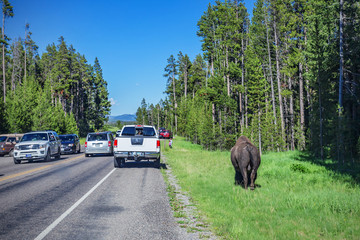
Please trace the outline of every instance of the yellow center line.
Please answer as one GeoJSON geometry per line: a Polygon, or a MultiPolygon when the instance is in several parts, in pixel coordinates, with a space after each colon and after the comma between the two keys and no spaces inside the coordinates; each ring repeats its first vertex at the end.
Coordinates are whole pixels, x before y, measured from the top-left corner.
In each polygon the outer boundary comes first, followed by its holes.
{"type": "Polygon", "coordinates": [[[14,174],[0,178],[0,182],[3,181],[20,176],[35,172],[48,168],[52,166],[54,166],[62,164],[78,159],[82,157],[83,156],[78,156],[73,158],[72,158],[59,162],[57,162],[53,164],[44,166],[37,168],[22,172],[14,174]]]}

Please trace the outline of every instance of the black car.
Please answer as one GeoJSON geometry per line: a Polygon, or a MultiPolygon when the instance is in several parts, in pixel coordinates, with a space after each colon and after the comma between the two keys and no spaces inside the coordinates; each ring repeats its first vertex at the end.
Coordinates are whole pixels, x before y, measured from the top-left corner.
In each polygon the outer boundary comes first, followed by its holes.
{"type": "Polygon", "coordinates": [[[75,134],[67,134],[65,135],[59,135],[61,142],[61,152],[62,154],[69,153],[80,153],[81,149],[80,141],[78,136],[75,134]]]}

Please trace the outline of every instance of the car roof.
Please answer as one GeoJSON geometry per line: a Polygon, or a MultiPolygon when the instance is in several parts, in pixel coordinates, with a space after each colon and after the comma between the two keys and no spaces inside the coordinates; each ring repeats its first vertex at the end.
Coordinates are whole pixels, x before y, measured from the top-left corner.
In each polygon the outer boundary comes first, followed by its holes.
{"type": "Polygon", "coordinates": [[[145,127],[154,127],[151,125],[126,125],[123,127],[140,127],[138,128],[145,127]]]}
{"type": "Polygon", "coordinates": [[[24,134],[33,133],[42,133],[55,132],[54,130],[39,130],[35,131],[31,131],[24,134]]]}
{"type": "Polygon", "coordinates": [[[61,136],[77,136],[77,134],[60,134],[62,135],[58,135],[61,136]]]}
{"type": "Polygon", "coordinates": [[[106,134],[110,133],[108,134],[112,133],[108,131],[106,132],[97,132],[87,133],[90,134],[106,134]]]}
{"type": "Polygon", "coordinates": [[[0,134],[0,137],[4,136],[11,137],[21,137],[25,134],[18,134],[14,133],[16,134],[0,134]]]}

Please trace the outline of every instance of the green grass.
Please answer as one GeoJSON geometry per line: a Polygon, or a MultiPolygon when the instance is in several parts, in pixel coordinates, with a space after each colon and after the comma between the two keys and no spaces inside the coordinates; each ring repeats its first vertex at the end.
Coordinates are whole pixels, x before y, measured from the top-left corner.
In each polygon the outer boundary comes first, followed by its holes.
{"type": "Polygon", "coordinates": [[[172,170],[184,191],[188,191],[200,212],[204,215],[206,220],[211,226],[214,233],[226,239],[360,239],[360,187],[352,181],[350,176],[337,174],[323,167],[308,162],[298,161],[300,153],[296,151],[264,154],[258,171],[257,188],[253,191],[245,190],[239,186],[234,186],[234,170],[230,160],[230,152],[215,151],[211,152],[203,150],[200,146],[189,143],[180,137],[176,137],[173,142],[173,149],[167,147],[162,149],[172,170]]]}

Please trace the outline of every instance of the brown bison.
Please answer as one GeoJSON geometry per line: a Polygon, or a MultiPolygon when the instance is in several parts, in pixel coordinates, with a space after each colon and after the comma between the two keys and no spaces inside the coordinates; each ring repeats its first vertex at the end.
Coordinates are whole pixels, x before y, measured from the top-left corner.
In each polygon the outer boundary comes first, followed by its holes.
{"type": "Polygon", "coordinates": [[[250,171],[250,190],[254,190],[257,171],[261,161],[259,152],[256,146],[252,144],[248,138],[242,135],[237,141],[233,148],[231,150],[231,160],[233,165],[235,169],[235,184],[241,185],[240,172],[243,178],[244,188],[247,189],[248,181],[248,171],[250,171]]]}

